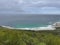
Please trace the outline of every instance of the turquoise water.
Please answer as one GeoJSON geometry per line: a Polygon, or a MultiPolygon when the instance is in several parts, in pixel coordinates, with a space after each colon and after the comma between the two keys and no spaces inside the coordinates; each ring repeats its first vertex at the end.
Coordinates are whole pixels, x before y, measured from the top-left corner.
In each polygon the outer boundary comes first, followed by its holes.
{"type": "Polygon", "coordinates": [[[27,28],[40,27],[46,27],[47,25],[51,25],[55,22],[59,22],[60,20],[60,15],[12,15],[10,16],[0,16],[0,25],[11,26],[11,27],[20,28],[27,28]]]}
{"type": "Polygon", "coordinates": [[[29,28],[40,27],[46,27],[48,25],[40,24],[18,24],[14,27],[17,28],[29,28]]]}

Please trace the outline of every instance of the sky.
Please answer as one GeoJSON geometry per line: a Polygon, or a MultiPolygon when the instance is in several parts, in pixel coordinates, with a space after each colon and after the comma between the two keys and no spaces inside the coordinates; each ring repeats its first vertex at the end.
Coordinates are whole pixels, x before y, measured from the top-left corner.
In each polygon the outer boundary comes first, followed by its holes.
{"type": "Polygon", "coordinates": [[[60,0],[0,0],[0,14],[60,14],[60,0]]]}

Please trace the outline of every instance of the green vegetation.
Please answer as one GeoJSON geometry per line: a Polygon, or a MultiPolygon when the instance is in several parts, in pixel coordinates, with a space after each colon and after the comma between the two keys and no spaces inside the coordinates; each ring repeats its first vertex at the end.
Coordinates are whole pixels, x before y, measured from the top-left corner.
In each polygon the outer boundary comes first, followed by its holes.
{"type": "Polygon", "coordinates": [[[60,45],[60,32],[56,30],[54,31],[35,31],[37,32],[33,31],[28,31],[20,30],[16,30],[8,29],[0,27],[0,45],[60,45]]]}

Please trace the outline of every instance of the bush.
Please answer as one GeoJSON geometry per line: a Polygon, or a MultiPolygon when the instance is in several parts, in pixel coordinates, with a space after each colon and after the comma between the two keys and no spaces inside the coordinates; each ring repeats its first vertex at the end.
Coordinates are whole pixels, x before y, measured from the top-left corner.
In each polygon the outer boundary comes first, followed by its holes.
{"type": "Polygon", "coordinates": [[[36,31],[38,32],[33,31],[29,31],[17,30],[13,30],[4,28],[0,28],[0,45],[60,45],[60,34],[58,33],[56,32],[58,31],[50,31],[52,32],[44,31],[36,31]],[[55,35],[55,33],[56,33],[56,34],[55,35]]]}

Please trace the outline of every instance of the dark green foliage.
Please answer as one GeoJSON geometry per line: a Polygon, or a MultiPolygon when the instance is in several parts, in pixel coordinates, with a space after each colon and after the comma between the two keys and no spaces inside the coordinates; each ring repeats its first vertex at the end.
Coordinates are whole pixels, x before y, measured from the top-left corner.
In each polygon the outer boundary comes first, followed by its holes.
{"type": "Polygon", "coordinates": [[[57,31],[36,31],[38,32],[32,31],[28,31],[20,30],[16,30],[8,29],[0,27],[0,45],[60,45],[60,32],[56,30],[57,31]]]}

